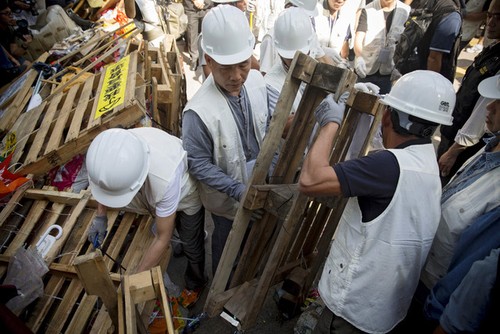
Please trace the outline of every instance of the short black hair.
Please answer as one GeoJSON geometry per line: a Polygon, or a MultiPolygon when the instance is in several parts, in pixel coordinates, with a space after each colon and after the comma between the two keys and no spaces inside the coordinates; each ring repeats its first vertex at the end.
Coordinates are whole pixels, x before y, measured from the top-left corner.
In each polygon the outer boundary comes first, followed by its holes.
{"type": "Polygon", "coordinates": [[[428,121],[412,115],[407,114],[392,107],[388,106],[390,113],[394,131],[400,135],[407,136],[414,135],[421,138],[430,138],[433,134],[437,128],[438,124],[433,122],[428,121]],[[407,115],[409,127],[407,128],[402,126],[400,116],[403,114],[407,115]]]}
{"type": "Polygon", "coordinates": [[[0,10],[3,10],[9,7],[9,3],[8,0],[0,0],[0,10]]]}

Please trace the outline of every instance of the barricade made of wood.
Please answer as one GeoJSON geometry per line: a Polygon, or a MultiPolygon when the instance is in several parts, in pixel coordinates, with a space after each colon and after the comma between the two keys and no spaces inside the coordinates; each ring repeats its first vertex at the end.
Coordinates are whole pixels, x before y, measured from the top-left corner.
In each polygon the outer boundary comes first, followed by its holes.
{"type": "MultiPolygon", "coordinates": [[[[0,213],[0,235],[2,247],[0,251],[0,277],[4,277],[9,261],[19,248],[25,244],[33,249],[49,226],[56,224],[62,228],[62,234],[44,258],[50,270],[43,278],[44,284],[44,295],[27,308],[21,314],[22,319],[34,333],[81,333],[85,332],[104,333],[113,330],[112,323],[106,309],[96,296],[86,294],[73,266],[73,261],[79,256],[94,252],[93,246],[87,241],[87,233],[95,214],[96,203],[87,189],[79,194],[55,191],[51,189],[26,189],[18,190],[0,213]]],[[[120,211],[108,210],[108,233],[102,247],[105,253],[104,262],[115,285],[120,284],[122,274],[134,271],[153,238],[150,231],[153,221],[152,217],[120,211]]],[[[151,313],[153,303],[142,303],[137,306],[142,313],[143,321],[148,319],[151,313]]],[[[162,268],[166,267],[167,261],[162,261],[162,268]]]]}

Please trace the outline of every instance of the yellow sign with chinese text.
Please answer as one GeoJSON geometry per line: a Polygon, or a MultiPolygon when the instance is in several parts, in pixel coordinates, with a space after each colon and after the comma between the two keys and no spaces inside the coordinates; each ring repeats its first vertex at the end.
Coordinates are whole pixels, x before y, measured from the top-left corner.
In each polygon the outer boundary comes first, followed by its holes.
{"type": "Polygon", "coordinates": [[[130,56],[126,56],[116,63],[107,66],[105,72],[103,86],[99,97],[97,109],[95,113],[95,120],[107,112],[120,105],[124,102],[130,56]]]}

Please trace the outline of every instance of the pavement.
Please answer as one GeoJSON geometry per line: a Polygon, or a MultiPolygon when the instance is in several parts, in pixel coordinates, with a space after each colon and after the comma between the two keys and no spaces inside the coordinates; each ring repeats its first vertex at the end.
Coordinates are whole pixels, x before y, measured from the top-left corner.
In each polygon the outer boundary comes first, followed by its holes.
{"type": "MultiPolygon", "coordinates": [[[[279,286],[274,286],[270,291],[258,317],[256,324],[250,329],[247,330],[243,333],[276,334],[294,333],[294,328],[299,316],[288,320],[283,319],[272,296],[279,286]]],[[[213,221],[207,213],[205,222],[208,235],[205,246],[206,252],[206,274],[209,281],[199,300],[191,310],[183,310],[183,316],[189,318],[194,318],[202,313],[208,292],[213,276],[211,272],[211,233],[213,230],[213,221]]],[[[185,43],[181,40],[178,45],[184,60],[184,69],[186,80],[188,101],[193,96],[202,84],[202,71],[200,66],[196,71],[189,70],[189,55],[186,50],[185,43]]],[[[242,333],[219,316],[209,318],[205,318],[200,321],[200,325],[196,328],[195,333],[208,334],[242,333]]],[[[183,289],[183,275],[186,265],[186,260],[184,256],[172,257],[167,270],[172,280],[183,289]]],[[[457,73],[454,83],[455,89],[458,89],[466,69],[472,62],[477,53],[469,53],[463,52],[459,55],[457,73]]],[[[439,132],[433,138],[437,146],[439,142],[439,132]]],[[[473,45],[477,42],[477,38],[470,43],[473,45]]]]}

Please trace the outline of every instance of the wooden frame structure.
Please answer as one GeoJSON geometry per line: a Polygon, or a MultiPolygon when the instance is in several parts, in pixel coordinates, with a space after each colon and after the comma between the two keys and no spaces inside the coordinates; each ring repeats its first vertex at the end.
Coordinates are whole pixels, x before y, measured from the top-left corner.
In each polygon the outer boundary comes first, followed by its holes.
{"type": "MultiPolygon", "coordinates": [[[[0,251],[0,278],[6,273],[10,258],[18,248],[25,244],[33,248],[49,225],[57,224],[62,227],[63,233],[45,258],[49,271],[44,278],[45,287],[44,294],[27,313],[26,323],[33,332],[54,333],[82,333],[90,330],[96,333],[106,333],[113,325],[106,309],[98,300],[97,296],[87,294],[72,264],[78,256],[92,253],[94,250],[87,240],[87,232],[95,215],[96,204],[88,190],[78,194],[47,189],[20,189],[0,213],[0,241],[3,246],[0,251]]],[[[103,244],[103,250],[112,258],[116,260],[129,271],[133,271],[140,261],[144,252],[154,238],[150,231],[153,220],[150,216],[144,216],[133,213],[110,210],[108,214],[108,234],[103,244]]],[[[122,272],[118,264],[112,261],[109,257],[105,257],[103,262],[115,287],[120,284],[122,272]]],[[[154,303],[141,303],[138,307],[144,320],[149,318],[154,303]]],[[[166,268],[168,256],[160,267],[166,268]]]]}
{"type": "MultiPolygon", "coordinates": [[[[238,210],[205,304],[205,309],[211,317],[225,312],[236,320],[242,329],[250,328],[255,322],[271,286],[282,281],[294,268],[301,267],[307,271],[306,290],[311,286],[325,256],[346,202],[344,198],[311,199],[297,191],[295,183],[315,122],[313,113],[316,107],[328,93],[334,93],[336,98],[343,92],[352,89],[356,78],[353,72],[318,62],[298,51],[293,61],[277,104],[270,127],[256,162],[253,174],[238,210]],[[301,83],[306,84],[301,101],[273,174],[267,184],[266,177],[274,155],[278,148],[281,135],[301,83]],[[262,208],[265,213],[261,219],[250,224],[251,212],[262,208]],[[243,238],[247,232],[247,241],[243,245],[243,238]]],[[[347,103],[347,114],[335,140],[331,163],[343,160],[352,140],[361,114],[369,114],[374,120],[364,143],[364,153],[371,137],[378,127],[383,106],[378,104],[376,96],[353,91],[347,103]]]]}

